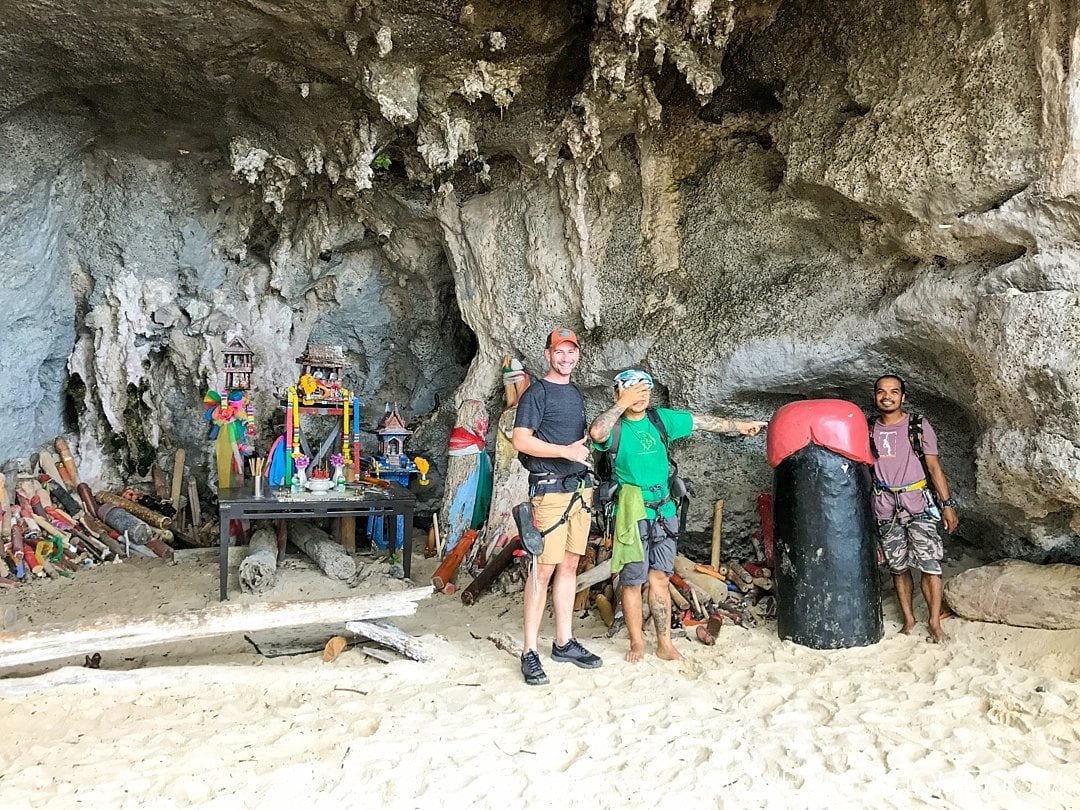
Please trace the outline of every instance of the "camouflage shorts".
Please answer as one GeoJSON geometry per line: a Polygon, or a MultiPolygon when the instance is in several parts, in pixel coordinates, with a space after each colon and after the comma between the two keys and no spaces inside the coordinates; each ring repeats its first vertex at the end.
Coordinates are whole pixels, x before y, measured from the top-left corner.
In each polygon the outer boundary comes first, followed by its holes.
{"type": "Polygon", "coordinates": [[[879,540],[886,564],[892,574],[901,574],[910,568],[916,568],[924,573],[940,575],[942,571],[943,543],[938,530],[938,522],[934,516],[927,513],[914,516],[902,512],[889,521],[878,521],[879,540]]]}

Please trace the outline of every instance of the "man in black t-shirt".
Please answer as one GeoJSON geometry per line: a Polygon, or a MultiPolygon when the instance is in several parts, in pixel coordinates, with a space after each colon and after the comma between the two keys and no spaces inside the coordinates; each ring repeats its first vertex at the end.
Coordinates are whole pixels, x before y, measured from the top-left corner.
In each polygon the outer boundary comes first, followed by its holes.
{"type": "Polygon", "coordinates": [[[580,357],[579,341],[571,329],[555,329],[548,335],[544,354],[550,368],[546,376],[527,388],[518,404],[512,442],[524,467],[529,471],[530,497],[535,525],[544,535],[544,546],[526,586],[524,601],[524,639],[521,669],[527,685],[548,684],[537,650],[539,631],[546,605],[548,584],[552,582],[552,598],[557,633],[552,648],[552,659],[590,669],[601,666],[601,659],[584,648],[571,634],[578,562],[586,547],[591,519],[588,507],[592,498],[588,465],[590,454],[586,433],[587,424],[583,396],[569,378],[580,357]]]}

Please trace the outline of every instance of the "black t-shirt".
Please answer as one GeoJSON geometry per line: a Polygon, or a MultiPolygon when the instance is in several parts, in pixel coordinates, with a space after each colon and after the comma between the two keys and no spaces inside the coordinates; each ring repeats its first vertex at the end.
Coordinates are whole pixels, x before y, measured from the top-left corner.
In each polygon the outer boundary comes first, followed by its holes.
{"type": "MultiPolygon", "coordinates": [[[[551,444],[566,446],[579,441],[584,437],[587,425],[583,395],[575,385],[552,383],[538,378],[527,388],[518,403],[515,427],[532,429],[536,437],[551,444]]],[[[583,463],[557,458],[541,458],[519,453],[520,462],[531,473],[549,474],[553,476],[566,476],[583,473],[588,468],[583,463]]]]}

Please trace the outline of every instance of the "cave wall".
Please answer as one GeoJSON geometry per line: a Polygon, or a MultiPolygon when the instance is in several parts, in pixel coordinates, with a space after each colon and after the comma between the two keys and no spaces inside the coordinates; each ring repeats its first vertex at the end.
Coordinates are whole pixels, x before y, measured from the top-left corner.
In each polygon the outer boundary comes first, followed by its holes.
{"type": "MultiPolygon", "coordinates": [[[[592,414],[607,406],[610,375],[628,365],[647,367],[660,381],[657,398],[674,406],[761,419],[797,396],[844,396],[870,408],[870,383],[886,368],[909,378],[912,404],[940,428],[945,466],[961,499],[965,538],[994,551],[1038,558],[1080,553],[1080,439],[1077,295],[1077,19],[1057,2],[941,4],[860,0],[705,2],[383,2],[250,4],[61,4],[36,0],[12,9],[0,38],[0,141],[17,157],[0,168],[0,263],[5,269],[0,349],[23,388],[3,386],[10,408],[31,398],[35,423],[0,430],[0,456],[24,454],[65,427],[78,431],[84,461],[97,476],[140,475],[156,455],[180,445],[207,462],[200,397],[216,378],[223,335],[237,329],[256,350],[259,428],[268,439],[275,389],[293,380],[296,357],[309,340],[345,345],[364,403],[398,402],[421,424],[413,448],[433,452],[437,471],[455,403],[478,398],[498,407],[498,358],[511,352],[542,373],[542,338],[555,323],[574,326],[586,341],[578,377],[592,414]]],[[[726,499],[729,537],[744,538],[754,525],[753,497],[770,486],[762,441],[694,436],[676,452],[698,487],[690,528],[707,530],[714,498],[726,499]]]]}
{"type": "Polygon", "coordinates": [[[0,427],[0,460],[29,453],[29,449],[57,435],[64,427],[63,410],[68,361],[75,335],[75,298],[71,278],[69,235],[65,227],[78,212],[82,199],[74,174],[79,163],[78,155],[93,131],[92,123],[77,110],[64,105],[52,108],[32,104],[0,119],[0,230],[0,354],[3,370],[3,383],[0,387],[0,406],[9,416],[0,427]]]}

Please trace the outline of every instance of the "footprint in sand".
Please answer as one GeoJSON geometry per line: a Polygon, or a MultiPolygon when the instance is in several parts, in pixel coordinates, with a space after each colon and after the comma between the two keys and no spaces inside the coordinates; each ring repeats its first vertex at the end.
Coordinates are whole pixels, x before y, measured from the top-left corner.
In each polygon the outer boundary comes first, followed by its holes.
{"type": "Polygon", "coordinates": [[[363,718],[348,726],[348,733],[356,737],[366,738],[374,735],[378,730],[380,726],[380,721],[375,718],[363,718]]]}
{"type": "Polygon", "coordinates": [[[580,758],[588,753],[588,747],[584,742],[580,742],[570,745],[566,753],[566,760],[554,769],[560,772],[566,772],[580,758]]]}
{"type": "Polygon", "coordinates": [[[924,759],[928,752],[924,746],[911,743],[901,743],[890,748],[885,754],[886,765],[891,770],[903,770],[915,764],[924,759]]]}
{"type": "Polygon", "coordinates": [[[1026,733],[1030,732],[1033,727],[1032,719],[1028,714],[1024,706],[1014,698],[1008,695],[989,696],[986,713],[990,722],[1002,725],[1007,725],[1026,733]]]}
{"type": "Polygon", "coordinates": [[[679,671],[685,677],[689,679],[695,680],[703,677],[708,670],[708,666],[704,662],[693,659],[685,658],[679,663],[679,671]]]}
{"type": "Polygon", "coordinates": [[[681,746],[676,757],[680,760],[680,762],[693,767],[698,767],[704,765],[710,761],[712,754],[711,749],[703,746],[681,746]]]}

